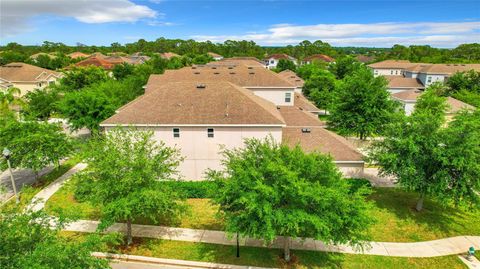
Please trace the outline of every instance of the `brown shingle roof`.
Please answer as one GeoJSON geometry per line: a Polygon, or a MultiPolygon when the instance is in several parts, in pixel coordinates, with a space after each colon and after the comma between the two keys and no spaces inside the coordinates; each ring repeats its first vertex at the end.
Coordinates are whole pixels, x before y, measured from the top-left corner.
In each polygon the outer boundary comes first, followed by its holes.
{"type": "Polygon", "coordinates": [[[451,97],[447,97],[447,102],[449,106],[449,113],[455,113],[463,109],[467,109],[470,110],[475,109],[475,107],[459,100],[451,97]]]}
{"type": "Polygon", "coordinates": [[[384,76],[388,81],[388,87],[391,88],[403,88],[420,89],[424,89],[424,87],[418,79],[414,78],[408,78],[400,76],[384,76]]]}
{"type": "Polygon", "coordinates": [[[208,63],[207,65],[214,66],[235,66],[240,65],[258,67],[265,67],[264,63],[257,59],[258,58],[250,57],[233,57],[231,58],[225,58],[219,61],[215,62],[208,63]]]}
{"type": "Polygon", "coordinates": [[[359,62],[363,63],[367,63],[372,62],[375,58],[376,57],[364,55],[357,55],[356,58],[359,62]]]}
{"type": "Polygon", "coordinates": [[[90,57],[75,64],[75,66],[83,67],[84,66],[95,66],[100,67],[104,69],[109,70],[113,68],[116,63],[113,63],[104,59],[104,58],[97,57],[93,56],[95,57],[90,57]]]}
{"type": "Polygon", "coordinates": [[[168,60],[174,57],[179,57],[181,56],[177,54],[172,52],[166,52],[164,53],[159,53],[160,57],[168,60]]]}
{"type": "Polygon", "coordinates": [[[296,106],[278,106],[278,109],[288,127],[302,127],[321,126],[325,126],[325,123],[319,120],[319,117],[296,106]]]}
{"type": "Polygon", "coordinates": [[[294,106],[298,107],[308,112],[317,112],[321,110],[318,108],[302,94],[300,93],[295,93],[294,106]]]}
{"type": "Polygon", "coordinates": [[[292,71],[287,69],[278,73],[278,75],[279,75],[286,80],[298,87],[303,87],[304,83],[304,80],[297,76],[295,72],[292,71]]]}
{"type": "Polygon", "coordinates": [[[398,100],[415,102],[418,97],[423,93],[423,91],[417,90],[407,90],[400,92],[391,95],[396,99],[398,99],[398,100]]]}
{"type": "Polygon", "coordinates": [[[82,58],[86,58],[90,56],[90,55],[80,52],[73,52],[67,55],[68,56],[73,59],[82,58]]]}
{"type": "Polygon", "coordinates": [[[212,57],[215,58],[220,57],[224,57],[222,55],[212,52],[208,52],[207,54],[212,57]]]}
{"type": "Polygon", "coordinates": [[[200,83],[190,81],[188,82],[172,82],[160,85],[153,91],[143,95],[119,109],[118,113],[106,120],[102,124],[152,124],[170,125],[185,124],[189,125],[202,124],[209,124],[213,125],[222,124],[257,125],[285,125],[284,119],[273,104],[255,95],[250,91],[228,82],[210,82],[204,83],[205,87],[201,89],[197,88],[200,83]]]}
{"type": "Polygon", "coordinates": [[[417,65],[406,60],[385,60],[380,62],[379,62],[368,65],[368,66],[372,68],[382,69],[406,69],[410,67],[417,65]]]}
{"type": "Polygon", "coordinates": [[[338,162],[345,161],[362,161],[363,157],[346,139],[322,127],[309,127],[310,132],[302,132],[302,127],[283,127],[282,141],[283,143],[292,147],[298,144],[306,152],[318,151],[325,154],[330,154],[334,160],[338,162]]]}
{"type": "Polygon", "coordinates": [[[332,62],[335,60],[331,57],[323,54],[316,54],[314,55],[310,55],[312,56],[305,57],[304,61],[310,61],[308,62],[320,60],[321,61],[328,62],[332,62]]]}
{"type": "Polygon", "coordinates": [[[422,73],[433,74],[444,74],[449,75],[458,72],[468,71],[474,69],[472,70],[480,71],[480,64],[433,64],[429,65],[426,65],[421,68],[418,72],[422,73]]]}
{"type": "Polygon", "coordinates": [[[211,81],[227,81],[242,87],[269,87],[290,88],[294,88],[295,86],[275,73],[262,67],[248,67],[243,65],[239,65],[234,67],[230,66],[204,66],[186,67],[176,70],[167,70],[164,74],[158,75],[151,75],[146,86],[147,91],[152,91],[166,83],[174,81],[194,81],[199,83],[211,81]]]}
{"type": "MultiPolygon", "coordinates": [[[[446,101],[449,107],[448,108],[447,113],[452,114],[457,112],[463,109],[474,109],[476,108],[472,106],[457,99],[448,96],[446,101]]],[[[402,92],[396,93],[392,95],[395,99],[407,102],[407,101],[412,102],[416,102],[417,98],[424,93],[422,92],[424,91],[414,90],[408,90],[402,92]]]]}
{"type": "Polygon", "coordinates": [[[294,60],[295,58],[284,53],[279,53],[277,54],[272,54],[266,57],[266,59],[272,59],[270,58],[277,59],[281,59],[294,60]]]}
{"type": "Polygon", "coordinates": [[[24,63],[15,62],[4,65],[0,67],[0,78],[1,78],[7,81],[14,82],[29,82],[42,81],[51,75],[58,77],[60,77],[61,73],[31,65],[24,63]]]}

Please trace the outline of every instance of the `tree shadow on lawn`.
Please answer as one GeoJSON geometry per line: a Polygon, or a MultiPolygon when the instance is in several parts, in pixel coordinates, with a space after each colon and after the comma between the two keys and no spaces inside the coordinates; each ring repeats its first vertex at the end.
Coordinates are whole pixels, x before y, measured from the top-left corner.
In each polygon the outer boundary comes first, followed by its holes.
{"type": "MultiPolygon", "coordinates": [[[[394,214],[401,221],[412,221],[419,225],[427,226],[431,231],[439,231],[443,234],[461,233],[475,232],[479,232],[480,227],[471,227],[468,223],[474,223],[475,216],[480,217],[480,211],[468,212],[449,206],[443,206],[439,203],[427,198],[425,199],[423,211],[417,212],[415,208],[419,195],[412,192],[408,192],[398,188],[374,188],[372,193],[367,200],[373,201],[376,207],[394,214]]],[[[417,239],[413,237],[415,241],[422,240],[419,234],[417,239]]]]}

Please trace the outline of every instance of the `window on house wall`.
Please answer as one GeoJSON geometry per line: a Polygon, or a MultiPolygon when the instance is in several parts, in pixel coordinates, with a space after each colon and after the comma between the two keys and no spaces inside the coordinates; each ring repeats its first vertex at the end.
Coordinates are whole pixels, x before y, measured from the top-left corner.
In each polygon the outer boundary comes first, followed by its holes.
{"type": "Polygon", "coordinates": [[[276,62],[273,60],[272,59],[270,63],[273,64],[276,62]]]}
{"type": "Polygon", "coordinates": [[[285,93],[285,101],[286,103],[290,103],[291,101],[291,93],[285,93]]]}
{"type": "Polygon", "coordinates": [[[214,129],[212,128],[208,128],[207,131],[207,137],[209,138],[213,138],[214,136],[214,129]]]}
{"type": "Polygon", "coordinates": [[[429,75],[427,78],[427,83],[430,83],[432,79],[431,75],[430,77],[429,75]]]}
{"type": "Polygon", "coordinates": [[[173,137],[175,138],[179,138],[180,136],[180,129],[178,128],[173,128],[173,137]]]}
{"type": "Polygon", "coordinates": [[[393,75],[393,70],[391,70],[391,75],[393,75]]]}

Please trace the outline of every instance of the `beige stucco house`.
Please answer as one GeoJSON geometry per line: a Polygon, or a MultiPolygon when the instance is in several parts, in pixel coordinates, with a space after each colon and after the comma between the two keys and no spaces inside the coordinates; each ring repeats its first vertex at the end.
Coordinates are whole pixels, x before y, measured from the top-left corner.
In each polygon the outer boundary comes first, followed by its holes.
{"type": "Polygon", "coordinates": [[[363,171],[362,155],[344,139],[325,129],[325,123],[319,120],[311,103],[301,95],[294,92],[295,86],[277,74],[262,67],[237,64],[239,65],[209,66],[199,66],[167,71],[161,75],[151,75],[146,87],[146,93],[119,109],[116,114],[100,124],[107,131],[118,126],[129,126],[153,131],[155,139],[180,150],[184,159],[179,168],[180,175],[186,180],[202,180],[207,169],[221,169],[221,148],[243,147],[244,138],[262,138],[271,137],[278,142],[293,146],[298,144],[307,151],[317,150],[331,155],[343,173],[349,176],[353,176],[363,171]],[[287,100],[287,92],[292,94],[287,100]]]}
{"type": "Polygon", "coordinates": [[[61,78],[62,78],[63,74],[58,72],[42,68],[24,63],[9,63],[0,67],[0,83],[1,87],[5,88],[10,87],[15,87],[20,89],[22,96],[31,91],[35,89],[41,89],[45,87],[50,84],[55,83],[61,78]]]}

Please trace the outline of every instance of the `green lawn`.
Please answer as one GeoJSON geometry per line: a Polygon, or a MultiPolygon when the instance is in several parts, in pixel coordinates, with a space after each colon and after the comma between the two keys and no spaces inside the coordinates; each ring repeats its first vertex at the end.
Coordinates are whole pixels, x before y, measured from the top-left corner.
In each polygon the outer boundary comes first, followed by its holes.
{"type": "MultiPolygon", "coordinates": [[[[427,199],[424,204],[425,208],[420,214],[414,209],[418,195],[395,188],[374,188],[374,192],[369,198],[373,204],[372,215],[377,220],[370,230],[372,241],[399,242],[412,242],[430,240],[460,235],[480,235],[480,211],[474,212],[468,212],[450,207],[443,208],[439,204],[427,199]]],[[[46,205],[46,210],[51,214],[57,215],[59,211],[63,211],[69,217],[84,219],[98,219],[100,215],[100,209],[88,203],[78,203],[73,196],[76,181],[69,182],[50,198],[46,205]]],[[[186,228],[222,230],[222,221],[217,219],[215,215],[217,208],[206,199],[187,199],[192,208],[190,213],[174,226],[186,228]]],[[[141,224],[149,224],[143,221],[136,221],[141,224]]]]}
{"type": "MultiPolygon", "coordinates": [[[[367,255],[360,255],[340,254],[310,251],[292,251],[295,262],[291,265],[285,265],[281,259],[282,252],[278,249],[274,249],[250,247],[241,247],[240,252],[240,257],[236,258],[236,248],[233,246],[165,240],[153,239],[144,239],[134,238],[134,244],[130,247],[119,247],[107,249],[101,249],[101,251],[105,251],[135,255],[175,259],[243,265],[267,267],[294,268],[363,268],[367,269],[382,268],[407,268],[411,269],[420,268],[427,268],[434,269],[447,268],[451,269],[460,268],[466,268],[460,260],[455,256],[450,256],[430,258],[412,258],[390,257],[367,255]]],[[[75,240],[80,240],[84,235],[76,233],[63,233],[75,240]]]]}

